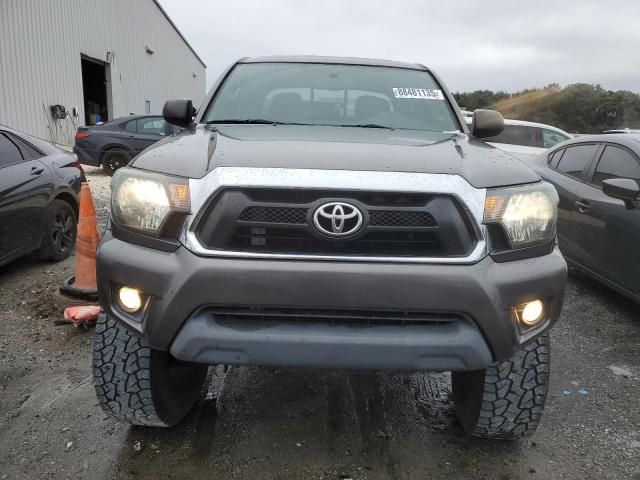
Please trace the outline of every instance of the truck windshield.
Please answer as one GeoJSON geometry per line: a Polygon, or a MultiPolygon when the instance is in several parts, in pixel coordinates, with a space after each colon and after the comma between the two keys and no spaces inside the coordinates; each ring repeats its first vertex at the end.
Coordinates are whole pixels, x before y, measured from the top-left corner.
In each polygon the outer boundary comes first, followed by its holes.
{"type": "Polygon", "coordinates": [[[403,129],[441,132],[459,130],[460,126],[446,97],[429,72],[400,68],[330,64],[286,63],[238,64],[227,77],[202,119],[204,123],[276,123],[403,129]]]}

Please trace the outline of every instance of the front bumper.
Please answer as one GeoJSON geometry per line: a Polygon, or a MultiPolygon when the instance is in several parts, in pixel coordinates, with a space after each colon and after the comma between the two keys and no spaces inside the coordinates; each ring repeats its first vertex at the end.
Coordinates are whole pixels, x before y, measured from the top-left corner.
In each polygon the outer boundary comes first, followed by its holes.
{"type": "Polygon", "coordinates": [[[492,357],[487,345],[477,328],[464,322],[450,322],[446,324],[393,326],[387,325],[374,326],[332,325],[320,321],[312,323],[291,321],[261,322],[243,326],[240,322],[229,323],[205,309],[190,317],[171,345],[170,351],[174,357],[184,360],[210,364],[253,364],[262,365],[384,370],[474,370],[483,368],[491,362],[492,357]]]}
{"type": "Polygon", "coordinates": [[[181,246],[173,252],[158,251],[117,240],[107,231],[98,251],[99,294],[103,308],[111,315],[138,331],[152,348],[169,351],[179,359],[209,363],[254,364],[292,366],[420,370],[473,370],[483,368],[493,361],[508,358],[525,342],[549,328],[559,317],[566,283],[566,263],[557,249],[542,257],[496,264],[489,256],[473,265],[449,265],[238,259],[197,256],[181,246]],[[212,305],[446,312],[459,314],[470,321],[455,322],[445,327],[384,325],[359,328],[318,323],[301,325],[283,324],[260,328],[240,328],[220,322],[209,310],[212,305]],[[112,298],[115,284],[131,286],[150,296],[147,308],[140,322],[134,321],[116,307],[112,298]],[[547,320],[534,331],[522,334],[517,327],[512,307],[535,298],[548,301],[547,320]]]}

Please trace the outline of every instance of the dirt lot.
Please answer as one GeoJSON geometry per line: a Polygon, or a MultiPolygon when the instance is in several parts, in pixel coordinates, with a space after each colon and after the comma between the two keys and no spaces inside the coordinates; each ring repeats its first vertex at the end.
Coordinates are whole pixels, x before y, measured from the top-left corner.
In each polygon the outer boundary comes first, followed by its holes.
{"type": "MultiPolygon", "coordinates": [[[[0,479],[34,478],[109,479],[227,478],[430,479],[640,479],[640,320],[637,306],[580,275],[572,275],[561,321],[553,333],[552,380],[545,416],[537,434],[531,440],[514,443],[492,442],[465,438],[453,415],[448,374],[412,375],[236,368],[212,370],[206,394],[187,420],[175,428],[162,430],[129,427],[106,417],[98,406],[93,391],[90,366],[92,333],[53,325],[52,320],[62,315],[51,303],[50,292],[73,272],[73,258],[58,264],[41,264],[28,257],[0,269],[0,479]]],[[[108,178],[96,169],[88,170],[102,224],[108,212],[108,178]]]]}

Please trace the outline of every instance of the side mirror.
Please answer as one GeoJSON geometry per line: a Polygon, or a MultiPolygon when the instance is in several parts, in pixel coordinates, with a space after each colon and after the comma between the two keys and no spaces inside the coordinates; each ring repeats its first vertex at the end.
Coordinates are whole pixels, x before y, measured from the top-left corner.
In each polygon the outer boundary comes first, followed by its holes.
{"type": "Polygon", "coordinates": [[[191,100],[189,99],[176,99],[174,100],[167,100],[163,108],[162,114],[165,120],[171,124],[184,128],[186,128],[192,124],[196,111],[191,100]]]}
{"type": "Polygon", "coordinates": [[[492,110],[477,109],[473,113],[471,131],[472,135],[477,138],[484,138],[497,135],[503,131],[504,127],[504,120],[502,116],[499,112],[492,110]]]}
{"type": "Polygon", "coordinates": [[[621,178],[615,178],[611,179],[607,179],[602,182],[603,193],[608,196],[618,199],[623,200],[627,209],[632,209],[637,207],[640,199],[640,184],[637,180],[621,178]]]}

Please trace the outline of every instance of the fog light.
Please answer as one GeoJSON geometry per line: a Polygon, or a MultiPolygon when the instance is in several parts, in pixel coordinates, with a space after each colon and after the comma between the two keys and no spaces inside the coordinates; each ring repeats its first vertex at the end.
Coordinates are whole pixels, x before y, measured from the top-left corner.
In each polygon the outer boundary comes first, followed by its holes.
{"type": "Polygon", "coordinates": [[[542,301],[538,300],[533,300],[535,301],[528,302],[521,305],[517,308],[519,318],[521,322],[527,326],[531,326],[535,325],[540,322],[543,318],[544,312],[544,305],[542,301]]]}
{"type": "Polygon", "coordinates": [[[135,312],[139,310],[142,305],[142,299],[139,291],[136,289],[128,287],[121,287],[118,291],[118,295],[119,301],[122,307],[129,312],[135,312]]]}

